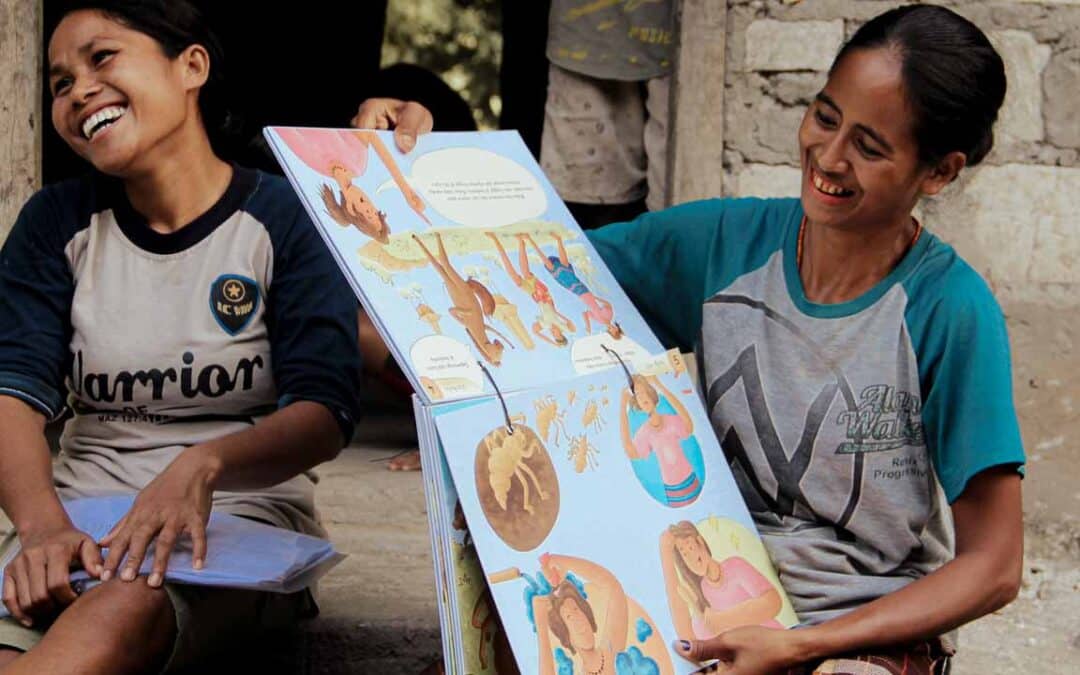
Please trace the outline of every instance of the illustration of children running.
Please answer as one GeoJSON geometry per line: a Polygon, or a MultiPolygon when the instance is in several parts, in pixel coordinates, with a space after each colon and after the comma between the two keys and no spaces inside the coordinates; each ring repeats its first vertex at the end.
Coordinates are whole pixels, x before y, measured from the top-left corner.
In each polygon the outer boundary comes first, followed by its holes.
{"type": "Polygon", "coordinates": [[[433,255],[418,236],[413,233],[413,239],[443,280],[452,305],[448,312],[465,327],[466,332],[485,360],[494,365],[500,365],[504,347],[502,341],[488,339],[487,332],[491,331],[509,343],[508,339],[485,322],[484,318],[493,314],[495,307],[494,300],[488,290],[479,282],[474,279],[465,280],[451,264],[445,249],[441,234],[435,232],[439,255],[438,259],[433,255]]]}
{"type": "Polygon", "coordinates": [[[540,313],[532,327],[533,333],[546,342],[555,346],[565,346],[569,343],[565,334],[575,332],[576,328],[571,320],[557,311],[548,288],[530,271],[525,243],[523,235],[517,235],[519,240],[519,262],[521,269],[520,275],[515,269],[499,239],[494,232],[484,233],[493,240],[500,255],[504,267],[514,284],[528,294],[536,304],[540,313]],[[550,338],[544,331],[550,332],[550,338]]]}
{"type": "Polygon", "coordinates": [[[624,389],[620,406],[620,419],[621,435],[625,452],[631,460],[644,459],[655,453],[658,460],[667,506],[672,507],[687,506],[696,500],[702,489],[702,480],[695,472],[686,455],[681,443],[693,435],[693,422],[684,405],[654,376],[633,375],[634,390],[624,389]],[[630,408],[647,413],[647,419],[632,436],[630,422],[630,408]],[[662,414],[657,410],[661,397],[658,388],[677,414],[662,414]]]}
{"type": "Polygon", "coordinates": [[[388,149],[374,132],[299,128],[283,128],[278,130],[280,136],[293,153],[312,169],[336,182],[340,191],[340,202],[328,185],[322,185],[321,197],[329,215],[341,226],[352,225],[365,234],[384,244],[389,241],[390,228],[384,212],[378,210],[366,192],[351,182],[356,178],[363,175],[367,167],[369,147],[374,149],[389,170],[393,179],[414,212],[430,225],[429,221],[423,213],[425,207],[422,199],[408,184],[388,149]]]}
{"type": "Polygon", "coordinates": [[[586,334],[591,333],[591,322],[595,321],[604,326],[611,337],[617,339],[621,338],[623,334],[621,327],[614,319],[613,307],[610,302],[595,295],[589,289],[579,278],[570,261],[562,239],[558,234],[552,234],[558,248],[558,256],[546,256],[530,235],[518,235],[526,238],[544,262],[546,269],[559,284],[579,298],[587,307],[583,315],[586,334]]]}

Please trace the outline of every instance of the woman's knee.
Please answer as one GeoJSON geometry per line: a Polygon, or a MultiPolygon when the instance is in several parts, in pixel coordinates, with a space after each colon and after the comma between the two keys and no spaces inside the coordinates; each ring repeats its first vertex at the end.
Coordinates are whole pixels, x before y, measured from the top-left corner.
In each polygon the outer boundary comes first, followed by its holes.
{"type": "Polygon", "coordinates": [[[154,659],[168,652],[174,640],[176,628],[174,611],[168,595],[163,588],[151,588],[141,576],[136,581],[126,582],[114,579],[100,585],[84,595],[72,608],[77,616],[70,617],[88,625],[100,636],[101,645],[122,660],[129,656],[139,659],[154,659]]]}
{"type": "Polygon", "coordinates": [[[23,653],[19,650],[11,649],[10,648],[0,647],[0,668],[4,667],[19,657],[23,653]]]}

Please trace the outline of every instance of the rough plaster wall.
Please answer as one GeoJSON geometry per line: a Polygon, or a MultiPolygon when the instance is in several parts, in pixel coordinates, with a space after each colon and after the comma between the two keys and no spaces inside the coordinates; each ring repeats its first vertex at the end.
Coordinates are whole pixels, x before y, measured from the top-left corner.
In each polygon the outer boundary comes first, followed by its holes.
{"type": "Polygon", "coordinates": [[[0,0],[0,244],[2,244],[21,206],[40,184],[40,142],[37,131],[41,123],[40,98],[41,64],[39,51],[34,47],[39,40],[41,16],[39,3],[28,0],[0,0]]]}

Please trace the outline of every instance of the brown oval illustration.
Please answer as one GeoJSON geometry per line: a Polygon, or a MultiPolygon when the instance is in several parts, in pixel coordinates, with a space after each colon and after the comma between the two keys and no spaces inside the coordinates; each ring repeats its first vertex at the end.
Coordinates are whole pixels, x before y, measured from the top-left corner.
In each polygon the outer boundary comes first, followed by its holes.
{"type": "Polygon", "coordinates": [[[560,499],[558,481],[551,459],[543,443],[534,430],[526,426],[514,424],[512,434],[504,427],[500,427],[487,434],[477,447],[475,462],[475,477],[478,497],[485,516],[495,533],[510,547],[521,552],[535,549],[549,535],[557,517],[560,499]]]}

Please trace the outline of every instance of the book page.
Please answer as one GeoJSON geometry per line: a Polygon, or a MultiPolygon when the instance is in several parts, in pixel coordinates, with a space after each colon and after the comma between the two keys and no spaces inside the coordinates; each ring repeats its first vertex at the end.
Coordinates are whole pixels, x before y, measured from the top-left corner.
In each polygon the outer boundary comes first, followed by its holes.
{"type": "Polygon", "coordinates": [[[397,152],[390,132],[273,127],[265,131],[271,146],[350,283],[424,402],[464,399],[494,392],[483,369],[504,389],[540,385],[611,367],[604,346],[632,361],[662,348],[579,228],[516,132],[449,132],[424,134],[408,156],[397,152]]]}
{"type": "Polygon", "coordinates": [[[636,668],[625,672],[691,673],[701,666],[683,660],[668,648],[674,639],[704,639],[739,625],[790,627],[797,621],[755,529],[682,359],[671,358],[669,368],[655,367],[630,379],[621,368],[506,396],[508,421],[497,398],[435,418],[469,531],[521,671],[545,674],[594,670],[604,659],[636,668]]]}

